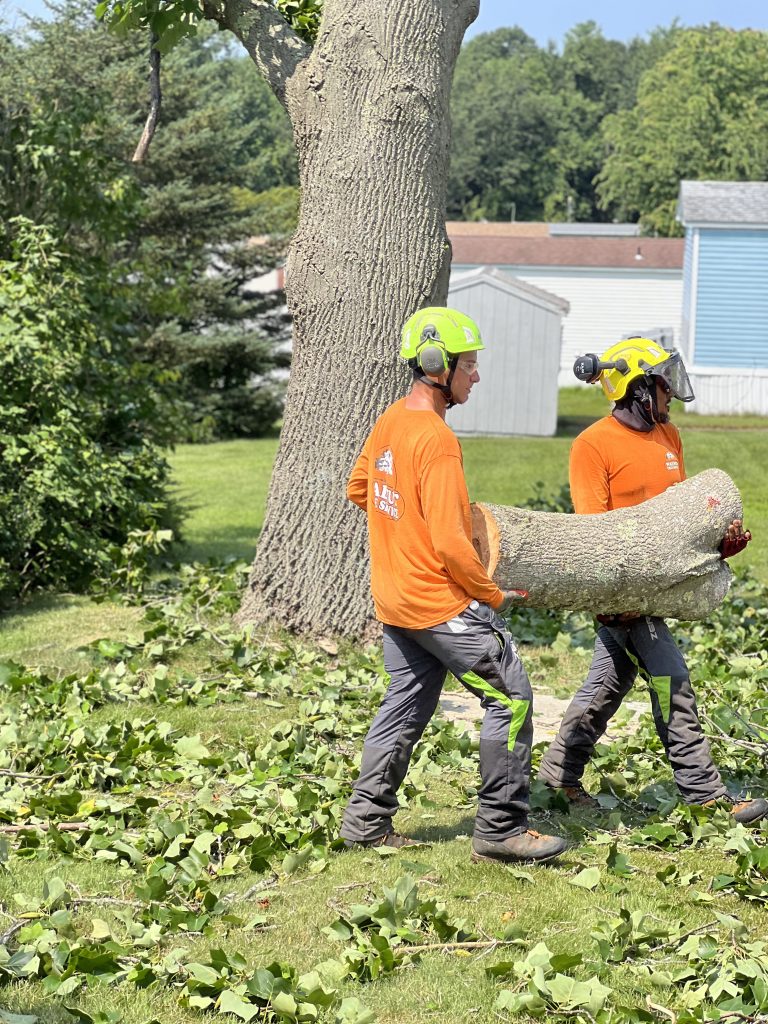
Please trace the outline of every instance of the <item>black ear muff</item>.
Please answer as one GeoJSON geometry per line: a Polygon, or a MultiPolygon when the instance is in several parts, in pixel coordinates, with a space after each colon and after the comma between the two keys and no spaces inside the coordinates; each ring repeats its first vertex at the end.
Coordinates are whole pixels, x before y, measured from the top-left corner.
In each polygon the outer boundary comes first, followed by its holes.
{"type": "Polygon", "coordinates": [[[577,378],[588,383],[595,383],[603,370],[618,369],[623,375],[630,371],[626,360],[620,359],[614,362],[602,362],[595,353],[589,353],[577,357],[573,367],[573,372],[577,378]]]}
{"type": "Polygon", "coordinates": [[[439,376],[449,369],[449,360],[447,352],[433,325],[426,325],[422,331],[419,345],[416,352],[417,363],[424,373],[430,376],[439,376]]]}

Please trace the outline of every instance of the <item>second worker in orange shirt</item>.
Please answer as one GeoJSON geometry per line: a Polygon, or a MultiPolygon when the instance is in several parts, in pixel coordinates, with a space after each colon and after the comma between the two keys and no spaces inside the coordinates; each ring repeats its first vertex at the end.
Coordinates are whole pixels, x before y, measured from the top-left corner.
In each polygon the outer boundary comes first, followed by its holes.
{"type": "MultiPolygon", "coordinates": [[[[553,788],[560,788],[572,804],[595,807],[597,802],[582,786],[582,775],[595,747],[638,676],[648,684],[655,726],[672,769],[677,787],[685,803],[700,804],[727,803],[735,820],[746,825],[759,821],[768,813],[768,802],[763,799],[745,799],[729,795],[711,756],[701,725],[686,663],[663,618],[641,615],[628,611],[622,615],[600,615],[594,655],[588,676],[566,711],[558,733],[541,762],[538,779],[553,788]]],[[[671,398],[690,401],[694,396],[681,356],[666,351],[652,339],[632,338],[613,345],[599,360],[593,355],[578,357],[573,370],[581,380],[600,381],[607,398],[615,402],[612,412],[587,428],[573,443],[570,460],[570,484],[575,513],[592,514],[638,505],[686,478],[679,432],[668,420],[671,398]]],[[[721,546],[722,558],[739,552],[751,538],[738,519],[730,525],[721,546]]]]}
{"type": "Polygon", "coordinates": [[[403,327],[401,356],[409,361],[414,377],[410,393],[387,409],[374,425],[348,481],[348,497],[366,512],[370,539],[372,593],[377,617],[383,624],[384,663],[391,682],[365,740],[360,773],[344,815],[341,833],[348,847],[388,846],[398,848],[414,843],[394,831],[392,819],[398,808],[397,792],[406,775],[412,751],[436,709],[448,670],[480,700],[485,712],[480,738],[480,785],[472,848],[473,860],[510,861],[544,861],[559,855],[567,844],[559,837],[541,835],[527,828],[532,732],[532,697],[530,684],[500,611],[522,594],[512,591],[503,594],[488,576],[472,544],[470,510],[459,442],[444,420],[448,408],[466,402],[479,379],[478,352],[484,348],[476,323],[452,308],[431,307],[414,314],[403,327]]]}

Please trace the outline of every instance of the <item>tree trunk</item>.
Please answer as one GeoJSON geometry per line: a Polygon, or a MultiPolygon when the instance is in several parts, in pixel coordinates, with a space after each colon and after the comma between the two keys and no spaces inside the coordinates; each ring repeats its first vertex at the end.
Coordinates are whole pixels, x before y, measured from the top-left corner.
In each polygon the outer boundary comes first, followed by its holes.
{"type": "Polygon", "coordinates": [[[531,606],[605,613],[632,612],[691,620],[706,618],[724,599],[733,575],[717,549],[731,521],[742,518],[741,496],[732,480],[723,471],[711,468],[636,506],[595,515],[569,515],[482,504],[473,505],[473,540],[483,562],[501,589],[527,589],[531,606]]]}
{"type": "Polygon", "coordinates": [[[239,618],[240,623],[272,620],[301,632],[360,635],[372,619],[365,516],[344,497],[347,476],[376,417],[406,389],[407,376],[397,359],[400,326],[418,307],[445,302],[451,260],[444,219],[449,153],[449,96],[453,69],[466,28],[477,15],[478,0],[355,0],[325,0],[321,32],[313,49],[287,81],[283,98],[292,121],[299,158],[302,201],[298,228],[290,248],[286,270],[286,292],[294,321],[293,358],[280,445],[272,477],[265,522],[239,618]]]}

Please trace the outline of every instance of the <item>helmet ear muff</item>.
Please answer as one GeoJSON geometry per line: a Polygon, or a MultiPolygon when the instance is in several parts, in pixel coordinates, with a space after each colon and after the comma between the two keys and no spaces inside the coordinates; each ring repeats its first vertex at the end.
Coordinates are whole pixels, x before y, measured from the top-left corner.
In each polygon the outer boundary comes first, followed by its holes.
{"type": "Polygon", "coordinates": [[[449,357],[444,345],[441,341],[434,326],[426,325],[422,331],[420,341],[416,351],[417,364],[422,371],[429,376],[439,376],[449,369],[449,357]]]}

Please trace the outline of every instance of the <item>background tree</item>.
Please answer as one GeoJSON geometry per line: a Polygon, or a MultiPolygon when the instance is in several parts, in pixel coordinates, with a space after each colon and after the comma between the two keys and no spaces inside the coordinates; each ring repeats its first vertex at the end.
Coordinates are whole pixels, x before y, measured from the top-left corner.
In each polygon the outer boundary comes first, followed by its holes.
{"type": "Polygon", "coordinates": [[[476,37],[465,46],[457,63],[451,103],[453,134],[447,213],[454,219],[533,220],[542,218],[544,199],[553,186],[556,175],[554,155],[559,123],[559,103],[552,90],[552,78],[556,55],[542,50],[520,28],[505,28],[476,37]]]}
{"type": "Polygon", "coordinates": [[[636,38],[627,43],[606,39],[595,22],[589,21],[577,25],[566,34],[562,54],[553,63],[554,72],[552,90],[559,103],[558,129],[555,149],[550,158],[556,170],[556,181],[544,200],[544,216],[551,220],[602,221],[617,219],[617,211],[612,204],[600,206],[596,190],[596,177],[602,167],[606,153],[601,128],[604,120],[608,115],[633,107],[641,74],[653,65],[671,44],[675,28],[654,31],[648,39],[636,38]]]}
{"type": "Polygon", "coordinates": [[[600,202],[616,210],[621,218],[640,219],[645,226],[662,234],[679,234],[682,230],[674,218],[680,179],[763,180],[768,176],[768,36],[762,32],[747,30],[737,32],[716,26],[676,33],[672,47],[641,79],[636,106],[606,119],[604,132],[610,150],[599,177],[600,202]]]}
{"type": "Polygon", "coordinates": [[[264,294],[248,285],[282,258],[288,230],[265,218],[260,196],[277,186],[295,191],[297,170],[290,128],[283,110],[249,64],[211,25],[184,42],[165,58],[161,120],[167,129],[156,137],[151,160],[139,166],[128,163],[140,131],[147,96],[145,34],[116,36],[96,21],[86,0],[68,0],[56,8],[54,18],[32,20],[0,72],[0,84],[6,104],[32,104],[48,134],[44,173],[33,177],[42,193],[31,195],[22,174],[14,189],[5,188],[9,210],[55,226],[56,235],[77,251],[100,254],[111,268],[120,271],[137,355],[179,375],[188,411],[178,430],[181,439],[265,432],[281,412],[281,396],[270,372],[287,360],[280,344],[287,330],[282,293],[264,294]],[[98,153],[114,195],[130,189],[137,196],[130,218],[110,224],[102,219],[99,238],[89,226],[88,202],[104,200],[104,196],[87,197],[77,177],[65,178],[57,166],[60,156],[80,150],[84,141],[92,158],[98,153]],[[247,349],[250,374],[234,383],[229,368],[247,349]],[[76,125],[76,138],[64,138],[62,125],[76,125]]]}
{"type": "Polygon", "coordinates": [[[628,43],[606,39],[594,21],[576,25],[566,36],[562,52],[541,48],[519,28],[507,28],[475,37],[464,47],[457,63],[451,107],[454,128],[448,206],[449,216],[465,219],[508,220],[513,215],[520,220],[611,220],[616,216],[612,205],[599,206],[595,183],[606,154],[600,126],[606,116],[634,105],[639,77],[670,47],[676,28],[655,31],[646,39],[637,38],[628,43]]]}
{"type": "MultiPolygon", "coordinates": [[[[294,629],[359,633],[371,619],[365,522],[345,501],[345,479],[375,416],[402,391],[403,375],[396,369],[399,327],[415,308],[445,300],[450,260],[444,221],[449,146],[448,103],[452,73],[466,27],[477,14],[478,0],[426,0],[405,4],[400,0],[326,0],[314,47],[267,0],[203,0],[203,13],[238,37],[290,115],[298,154],[302,200],[298,226],[289,249],[286,284],[294,324],[292,368],[280,444],[270,489],[266,517],[241,615],[246,622],[269,616],[294,629]]],[[[197,3],[179,4],[170,12],[147,0],[101,5],[115,17],[125,16],[156,29],[161,45],[172,13],[197,11],[197,3]]],[[[283,4],[289,17],[300,18],[307,4],[283,4]]]]}

